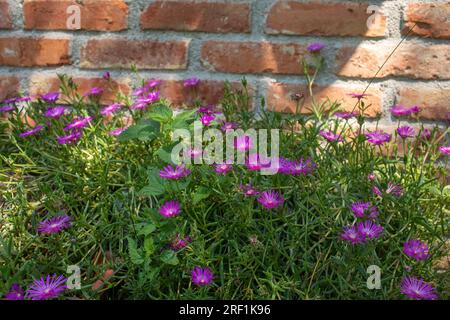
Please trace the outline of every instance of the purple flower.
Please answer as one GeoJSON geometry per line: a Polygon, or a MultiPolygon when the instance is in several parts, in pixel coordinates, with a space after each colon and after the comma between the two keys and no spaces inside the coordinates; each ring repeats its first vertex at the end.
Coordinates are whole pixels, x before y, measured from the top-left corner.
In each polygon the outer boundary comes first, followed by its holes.
{"type": "Polygon", "coordinates": [[[60,94],[59,92],[51,92],[40,96],[41,99],[48,103],[52,103],[56,102],[59,98],[60,94]]]}
{"type": "Polygon", "coordinates": [[[81,131],[75,131],[70,134],[65,136],[59,137],[57,138],[57,142],[62,145],[70,144],[74,144],[75,143],[80,139],[82,135],[81,131]]]}
{"type": "Polygon", "coordinates": [[[5,295],[5,299],[8,300],[24,300],[24,291],[19,285],[15,283],[16,284],[12,284],[10,291],[5,295]]]}
{"type": "Polygon", "coordinates": [[[364,238],[359,232],[356,226],[345,226],[340,236],[342,240],[350,242],[353,245],[359,244],[364,242],[364,238]]]}
{"type": "Polygon", "coordinates": [[[65,229],[69,228],[71,225],[71,217],[70,217],[66,215],[60,215],[62,216],[57,216],[40,222],[38,228],[38,232],[44,234],[55,234],[60,232],[65,229]]]}
{"type": "Polygon", "coordinates": [[[203,114],[212,115],[216,113],[216,109],[214,105],[210,105],[206,106],[203,106],[198,108],[197,111],[198,113],[203,114]]]}
{"type": "Polygon", "coordinates": [[[284,199],[282,195],[281,196],[278,192],[270,190],[272,191],[266,191],[261,193],[257,200],[260,203],[267,209],[272,209],[280,206],[284,203],[284,199]]]}
{"type": "Polygon", "coordinates": [[[234,145],[237,151],[244,152],[250,150],[253,146],[253,141],[250,136],[244,136],[246,135],[242,136],[239,136],[235,138],[234,145]]]}
{"type": "Polygon", "coordinates": [[[122,107],[122,105],[118,103],[115,103],[103,108],[102,107],[101,112],[100,110],[101,115],[106,116],[114,114],[117,111],[122,107]]]}
{"type": "Polygon", "coordinates": [[[240,187],[246,197],[249,197],[259,195],[259,193],[255,188],[250,185],[241,185],[240,187]]]}
{"type": "Polygon", "coordinates": [[[349,93],[348,95],[359,100],[364,99],[366,97],[371,96],[371,94],[365,93],[349,93]]]}
{"type": "Polygon", "coordinates": [[[86,97],[97,96],[101,95],[104,91],[104,89],[96,87],[94,87],[90,89],[84,96],[86,97]]]}
{"type": "Polygon", "coordinates": [[[313,43],[312,43],[307,46],[307,50],[311,53],[320,53],[321,50],[326,47],[326,45],[321,43],[315,42],[313,43]]]}
{"type": "Polygon", "coordinates": [[[200,79],[195,77],[187,79],[184,82],[184,86],[187,87],[194,87],[199,85],[200,83],[200,79]]]}
{"type": "Polygon", "coordinates": [[[407,296],[412,299],[417,300],[433,300],[438,298],[435,289],[430,284],[426,282],[425,283],[423,279],[419,279],[415,277],[404,277],[401,283],[400,288],[401,293],[407,296]]]}
{"type": "Polygon", "coordinates": [[[293,101],[299,101],[305,97],[304,93],[292,93],[290,96],[293,101]]]}
{"type": "Polygon", "coordinates": [[[67,131],[75,129],[81,129],[87,126],[89,122],[93,121],[92,120],[92,117],[88,116],[89,117],[79,117],[74,119],[73,122],[68,125],[63,129],[66,131],[67,131]]]}
{"type": "Polygon", "coordinates": [[[368,142],[375,145],[380,145],[384,143],[389,142],[391,139],[391,135],[380,130],[379,130],[371,132],[365,134],[368,142]]]}
{"type": "Polygon", "coordinates": [[[180,234],[177,234],[174,240],[172,240],[170,244],[170,248],[174,251],[178,251],[182,249],[188,245],[192,240],[190,236],[181,237],[180,234]]]}
{"type": "Polygon", "coordinates": [[[215,121],[215,117],[213,115],[205,114],[203,115],[202,115],[200,120],[203,125],[205,126],[209,126],[214,119],[215,121]]]}
{"type": "Polygon", "coordinates": [[[358,114],[357,112],[336,112],[334,115],[339,118],[347,120],[355,117],[359,115],[358,114]]]}
{"type": "Polygon", "coordinates": [[[198,148],[190,148],[185,151],[184,155],[186,158],[193,159],[201,157],[203,154],[203,150],[198,148]]]}
{"type": "Polygon", "coordinates": [[[15,107],[6,105],[7,106],[1,106],[0,109],[0,113],[4,113],[14,111],[15,109],[15,107]]]}
{"type": "Polygon", "coordinates": [[[263,169],[268,168],[271,166],[271,162],[269,158],[264,158],[258,154],[251,154],[246,161],[245,165],[247,169],[253,171],[257,171],[263,169]]]}
{"type": "Polygon", "coordinates": [[[397,127],[397,132],[401,138],[405,139],[409,137],[414,137],[415,135],[415,131],[412,127],[408,126],[403,126],[398,128],[397,127]]]}
{"type": "Polygon", "coordinates": [[[192,283],[199,286],[204,286],[208,285],[212,282],[214,277],[213,273],[210,268],[204,267],[206,268],[196,267],[192,270],[191,275],[192,283]]]}
{"type": "Polygon", "coordinates": [[[53,276],[47,275],[47,278],[45,280],[43,277],[37,280],[36,279],[27,291],[26,297],[32,300],[46,300],[56,298],[67,288],[66,283],[67,279],[62,276],[57,276],[55,273],[53,276]]]}
{"type": "Polygon", "coordinates": [[[160,85],[161,83],[161,81],[157,79],[149,79],[145,85],[145,88],[148,89],[152,89],[160,85]]]}
{"type": "Polygon", "coordinates": [[[424,128],[421,133],[420,136],[423,140],[429,140],[431,137],[431,131],[429,129],[425,128],[424,128]]]}
{"type": "Polygon", "coordinates": [[[316,168],[316,164],[310,159],[305,159],[301,158],[300,160],[290,162],[290,165],[287,173],[291,175],[297,176],[298,175],[304,175],[311,174],[315,169],[316,168]]]}
{"type": "Polygon", "coordinates": [[[362,222],[361,222],[357,225],[357,229],[359,233],[363,238],[364,239],[373,239],[378,238],[381,234],[383,230],[383,227],[369,220],[366,221],[362,222]]]}
{"type": "Polygon", "coordinates": [[[351,210],[357,218],[377,219],[375,218],[377,218],[379,214],[378,209],[376,206],[371,206],[373,205],[369,202],[356,202],[351,205],[351,210]]]}
{"type": "Polygon", "coordinates": [[[41,125],[39,125],[37,126],[31,130],[24,132],[19,135],[21,137],[26,137],[35,135],[39,132],[45,127],[41,125]]]}
{"type": "Polygon", "coordinates": [[[233,168],[231,164],[227,164],[223,163],[224,164],[218,164],[214,165],[214,169],[216,173],[221,174],[225,174],[231,171],[232,169],[233,168]]]}
{"type": "Polygon", "coordinates": [[[108,134],[111,136],[118,136],[122,134],[125,130],[127,130],[128,127],[121,127],[123,128],[118,128],[111,130],[108,134]]]}
{"type": "Polygon", "coordinates": [[[224,122],[221,128],[222,131],[225,132],[228,130],[233,130],[238,128],[238,125],[236,123],[230,122],[224,122]]]}
{"type": "Polygon", "coordinates": [[[162,178],[176,180],[188,176],[191,172],[183,165],[177,165],[175,168],[169,165],[165,167],[160,171],[160,177],[162,178]]]}
{"type": "Polygon", "coordinates": [[[180,214],[181,210],[181,204],[178,202],[174,200],[167,202],[160,207],[159,212],[161,215],[167,218],[175,217],[176,216],[180,214]]]}
{"type": "Polygon", "coordinates": [[[142,96],[137,100],[138,104],[151,104],[159,100],[160,96],[160,92],[158,91],[154,91],[149,93],[145,96],[142,96]]]}
{"type": "Polygon", "coordinates": [[[323,130],[318,133],[327,140],[331,142],[343,141],[341,135],[335,134],[332,132],[327,130],[323,130]]]}
{"type": "Polygon", "coordinates": [[[446,146],[443,146],[439,147],[439,151],[444,154],[450,154],[450,145],[446,146]]]}
{"type": "Polygon", "coordinates": [[[49,108],[45,111],[44,116],[48,118],[58,119],[62,116],[63,116],[66,110],[66,108],[62,106],[59,106],[55,107],[49,108]]]}
{"type": "Polygon", "coordinates": [[[105,80],[109,80],[111,79],[111,75],[110,72],[107,71],[103,73],[102,78],[105,80]]]}
{"type": "Polygon", "coordinates": [[[393,116],[398,117],[407,116],[418,113],[420,112],[420,108],[418,106],[414,106],[410,108],[408,108],[404,106],[398,105],[394,105],[390,110],[393,116]]]}
{"type": "Polygon", "coordinates": [[[429,248],[425,243],[420,241],[421,240],[410,240],[406,242],[405,241],[403,251],[406,255],[419,261],[424,260],[426,260],[429,256],[429,248]]]}
{"type": "Polygon", "coordinates": [[[401,197],[404,191],[401,185],[395,184],[396,183],[389,182],[386,190],[386,194],[391,194],[395,196],[396,197],[401,197]]]}

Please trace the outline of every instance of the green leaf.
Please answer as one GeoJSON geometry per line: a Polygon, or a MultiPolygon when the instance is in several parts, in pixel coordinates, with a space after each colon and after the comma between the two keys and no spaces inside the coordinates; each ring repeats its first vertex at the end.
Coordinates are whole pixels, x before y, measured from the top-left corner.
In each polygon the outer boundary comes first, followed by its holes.
{"type": "Polygon", "coordinates": [[[146,236],[152,233],[156,230],[156,226],[152,223],[149,223],[145,225],[139,230],[138,235],[142,235],[146,236]]]}
{"type": "Polygon", "coordinates": [[[169,164],[173,164],[171,157],[171,151],[168,151],[166,148],[162,147],[156,152],[156,153],[161,160],[169,164]]]}
{"type": "Polygon", "coordinates": [[[153,120],[157,121],[161,123],[166,123],[172,120],[173,112],[171,108],[166,105],[162,103],[160,103],[153,107],[153,108],[148,114],[147,112],[147,117],[153,120]]]}
{"type": "Polygon", "coordinates": [[[139,196],[148,196],[146,197],[154,196],[158,196],[164,194],[165,190],[164,189],[161,185],[150,185],[143,187],[138,193],[139,196]]]}
{"type": "Polygon", "coordinates": [[[172,128],[175,129],[186,129],[189,127],[189,123],[193,121],[194,120],[193,116],[196,112],[196,110],[192,110],[183,112],[177,114],[173,120],[172,124],[172,128]]]}
{"type": "Polygon", "coordinates": [[[202,187],[200,188],[199,188],[193,196],[193,204],[196,204],[205,199],[209,197],[210,195],[209,189],[202,187]]]}
{"type": "Polygon", "coordinates": [[[149,237],[146,237],[144,241],[144,249],[147,257],[151,255],[154,251],[155,248],[153,238],[149,237]]]}
{"type": "Polygon", "coordinates": [[[179,264],[179,261],[177,257],[175,252],[171,250],[167,250],[163,252],[161,256],[161,261],[167,264],[172,265],[174,266],[179,264]]]}
{"type": "Polygon", "coordinates": [[[160,123],[150,120],[143,120],[139,121],[136,125],[131,126],[126,130],[118,137],[118,141],[128,141],[133,139],[137,139],[145,141],[155,139],[159,135],[160,129],[160,123]]]}
{"type": "Polygon", "coordinates": [[[160,177],[159,176],[159,169],[153,167],[148,170],[148,173],[149,185],[140,190],[138,194],[141,196],[155,196],[162,195],[165,191],[164,184],[165,186],[165,180],[160,177]]]}
{"type": "Polygon", "coordinates": [[[129,255],[132,262],[134,264],[138,265],[143,263],[144,261],[144,260],[141,256],[137,248],[136,242],[130,237],[127,237],[128,243],[129,255]]]}

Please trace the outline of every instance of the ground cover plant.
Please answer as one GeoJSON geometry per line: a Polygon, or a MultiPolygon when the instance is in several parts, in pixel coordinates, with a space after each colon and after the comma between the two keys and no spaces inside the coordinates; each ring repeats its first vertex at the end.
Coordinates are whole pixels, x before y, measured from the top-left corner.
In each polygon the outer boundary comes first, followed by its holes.
{"type": "MultiPolygon", "coordinates": [[[[390,299],[445,299],[449,297],[449,270],[441,270],[436,264],[448,255],[450,189],[441,178],[447,175],[449,147],[444,140],[449,129],[425,128],[417,119],[417,128],[400,125],[393,134],[366,128],[364,93],[354,93],[355,103],[353,112],[343,112],[340,103],[328,101],[305,106],[302,92],[292,96],[298,106],[296,113],[288,115],[271,112],[271,106],[256,114],[250,109],[251,99],[245,79],[240,90],[228,88],[219,106],[205,106],[196,100],[177,113],[159,92],[160,81],[141,79],[141,85],[129,96],[118,92],[116,103],[106,106],[100,104],[101,87],[80,95],[70,77],[60,75],[61,91],[33,97],[24,95],[1,103],[0,152],[0,266],[1,270],[0,293],[7,299],[390,299]],[[279,129],[279,154],[276,158],[252,152],[256,140],[247,136],[235,137],[234,146],[240,153],[248,152],[245,163],[196,164],[214,140],[204,141],[200,147],[183,150],[195,163],[187,164],[173,163],[171,153],[177,142],[172,139],[177,129],[192,133],[199,122],[203,131],[214,128],[221,132],[237,129],[279,129]],[[368,285],[368,267],[380,272],[380,284],[368,285]],[[68,270],[80,270],[80,286],[72,287],[67,280],[72,273],[68,270]],[[271,174],[260,174],[276,160],[280,167],[271,174]]],[[[320,55],[321,45],[310,45],[311,57],[303,62],[310,88],[324,61],[320,55]]],[[[421,106],[394,106],[391,111],[395,117],[417,117],[421,106]]],[[[185,86],[194,90],[200,79],[185,80],[185,86]]]]}

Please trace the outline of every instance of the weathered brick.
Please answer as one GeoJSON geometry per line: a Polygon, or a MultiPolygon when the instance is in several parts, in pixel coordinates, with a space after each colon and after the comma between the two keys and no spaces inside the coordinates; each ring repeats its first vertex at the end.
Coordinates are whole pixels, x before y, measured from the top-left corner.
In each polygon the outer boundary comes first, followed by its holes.
{"type": "Polygon", "coordinates": [[[303,72],[300,61],[306,54],[306,46],[293,43],[244,42],[232,42],[208,41],[203,44],[201,52],[201,57],[203,65],[207,68],[216,71],[234,73],[262,73],[285,74],[302,74],[303,72]]]}
{"type": "Polygon", "coordinates": [[[0,101],[3,101],[4,99],[16,96],[19,91],[20,87],[20,81],[18,77],[14,76],[0,76],[0,101]]]}
{"type": "Polygon", "coordinates": [[[73,22],[70,18],[74,16],[74,11],[68,11],[69,6],[78,6],[80,11],[80,25],[78,30],[117,31],[123,30],[127,28],[128,11],[128,5],[122,0],[85,0],[81,2],[74,0],[25,0],[23,7],[24,21],[25,29],[56,30],[77,30],[77,29],[67,22],[73,22]]]}
{"type": "Polygon", "coordinates": [[[319,36],[354,36],[381,37],[385,35],[386,31],[386,17],[380,13],[375,16],[371,10],[368,10],[369,3],[356,3],[348,1],[343,2],[315,1],[302,2],[296,1],[286,1],[277,1],[271,9],[267,21],[266,32],[270,34],[316,35],[319,36]],[[372,15],[373,22],[367,26],[367,22],[372,15]]]}
{"type": "MultiPolygon", "coordinates": [[[[400,46],[390,58],[378,74],[376,78],[382,78],[390,76],[406,77],[416,79],[450,79],[450,45],[424,45],[412,43],[405,43],[400,46]]],[[[397,44],[375,44],[377,45],[343,46],[338,50],[336,56],[335,73],[340,76],[364,78],[372,78],[383,64],[394,49],[397,44]]]]}
{"type": "Polygon", "coordinates": [[[141,25],[142,29],[172,30],[181,31],[199,31],[217,33],[235,32],[234,33],[250,32],[250,15],[251,9],[249,4],[241,3],[204,2],[184,1],[158,1],[152,4],[141,14],[141,25]]]}
{"type": "Polygon", "coordinates": [[[83,68],[122,68],[129,69],[132,64],[136,65],[139,69],[166,69],[171,70],[187,68],[188,49],[189,41],[165,41],[114,39],[103,39],[101,40],[90,40],[82,47],[81,51],[80,66],[83,68]]]}
{"type": "Polygon", "coordinates": [[[0,29],[11,29],[13,25],[12,24],[11,14],[10,12],[9,5],[7,0],[0,0],[0,29]]]}
{"type": "MultiPolygon", "coordinates": [[[[183,106],[183,104],[188,104],[193,102],[193,100],[198,99],[204,104],[218,104],[223,97],[225,90],[225,82],[212,80],[202,80],[198,86],[194,88],[188,88],[184,87],[183,81],[170,80],[168,81],[163,81],[160,87],[161,92],[161,96],[166,98],[172,102],[173,106],[178,107],[183,106]]],[[[232,89],[240,89],[243,87],[239,81],[230,83],[232,89]]],[[[248,89],[251,91],[254,89],[250,88],[248,89]]]]}
{"type": "Polygon", "coordinates": [[[444,120],[442,121],[450,120],[450,88],[432,88],[416,86],[402,86],[397,90],[396,103],[400,105],[411,106],[418,106],[422,109],[419,115],[422,119],[433,120],[444,120]]]}
{"type": "MultiPolygon", "coordinates": [[[[279,83],[271,83],[268,88],[267,95],[267,105],[269,110],[286,113],[291,113],[295,112],[297,103],[291,98],[292,94],[297,93],[303,93],[305,97],[304,105],[301,113],[310,113],[312,101],[308,88],[304,85],[279,83]]],[[[340,103],[340,109],[344,111],[353,111],[357,104],[357,100],[349,95],[351,93],[362,93],[365,88],[359,88],[359,91],[351,88],[337,85],[323,86],[313,86],[313,92],[316,103],[322,103],[330,99],[331,102],[336,102],[340,103]]],[[[367,93],[371,94],[364,99],[366,106],[370,105],[365,112],[366,116],[373,117],[380,113],[382,104],[381,93],[377,90],[371,88],[367,93]]]]}
{"type": "Polygon", "coordinates": [[[404,35],[412,28],[411,33],[424,37],[447,39],[450,39],[450,2],[445,3],[418,3],[408,4],[405,16],[405,23],[403,31],[404,35]]]}
{"type": "MultiPolygon", "coordinates": [[[[121,78],[109,81],[99,78],[74,77],[73,80],[78,87],[77,92],[81,95],[85,94],[93,87],[98,87],[104,89],[103,93],[100,100],[101,104],[108,104],[116,101],[116,93],[121,92],[128,95],[131,91],[130,80],[126,78],[121,78]]],[[[60,81],[56,76],[34,75],[29,79],[29,90],[32,95],[42,94],[58,91],[60,86],[60,81]]],[[[61,97],[61,103],[65,98],[66,97],[61,97]]]]}
{"type": "Polygon", "coordinates": [[[69,49],[70,41],[66,39],[31,38],[21,38],[12,37],[8,38],[0,38],[0,65],[17,66],[27,67],[36,66],[56,66],[70,63],[70,56],[69,49]]]}

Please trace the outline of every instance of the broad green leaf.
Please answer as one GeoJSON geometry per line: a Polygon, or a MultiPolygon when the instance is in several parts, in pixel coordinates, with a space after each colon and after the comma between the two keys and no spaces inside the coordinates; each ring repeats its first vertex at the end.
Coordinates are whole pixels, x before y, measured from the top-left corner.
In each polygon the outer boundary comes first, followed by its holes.
{"type": "Polygon", "coordinates": [[[155,247],[154,248],[154,243],[153,238],[149,237],[146,237],[144,241],[144,249],[147,257],[151,255],[154,251],[155,247]]]}
{"type": "Polygon", "coordinates": [[[156,226],[152,223],[149,223],[145,225],[139,230],[138,235],[142,235],[146,236],[150,234],[156,230],[156,226]]]}
{"type": "Polygon", "coordinates": [[[132,262],[134,264],[138,265],[143,263],[144,261],[144,260],[141,256],[137,248],[136,242],[131,238],[129,237],[127,237],[128,243],[129,255],[132,262]]]}
{"type": "Polygon", "coordinates": [[[159,134],[160,130],[160,123],[150,120],[143,120],[139,121],[136,125],[131,126],[121,134],[118,138],[119,141],[128,141],[133,139],[146,140],[152,140],[156,138],[159,134]]]}
{"type": "Polygon", "coordinates": [[[193,196],[193,204],[196,204],[205,199],[209,197],[210,195],[210,193],[208,189],[203,187],[201,188],[199,188],[193,196]]]}
{"type": "Polygon", "coordinates": [[[151,111],[147,113],[147,117],[153,120],[157,121],[161,123],[168,123],[171,119],[172,121],[173,112],[171,108],[166,105],[162,103],[160,103],[153,107],[151,111]]]}
{"type": "Polygon", "coordinates": [[[175,252],[171,250],[167,250],[163,252],[161,256],[161,261],[167,264],[172,265],[174,266],[179,264],[179,261],[177,257],[175,252]]]}

